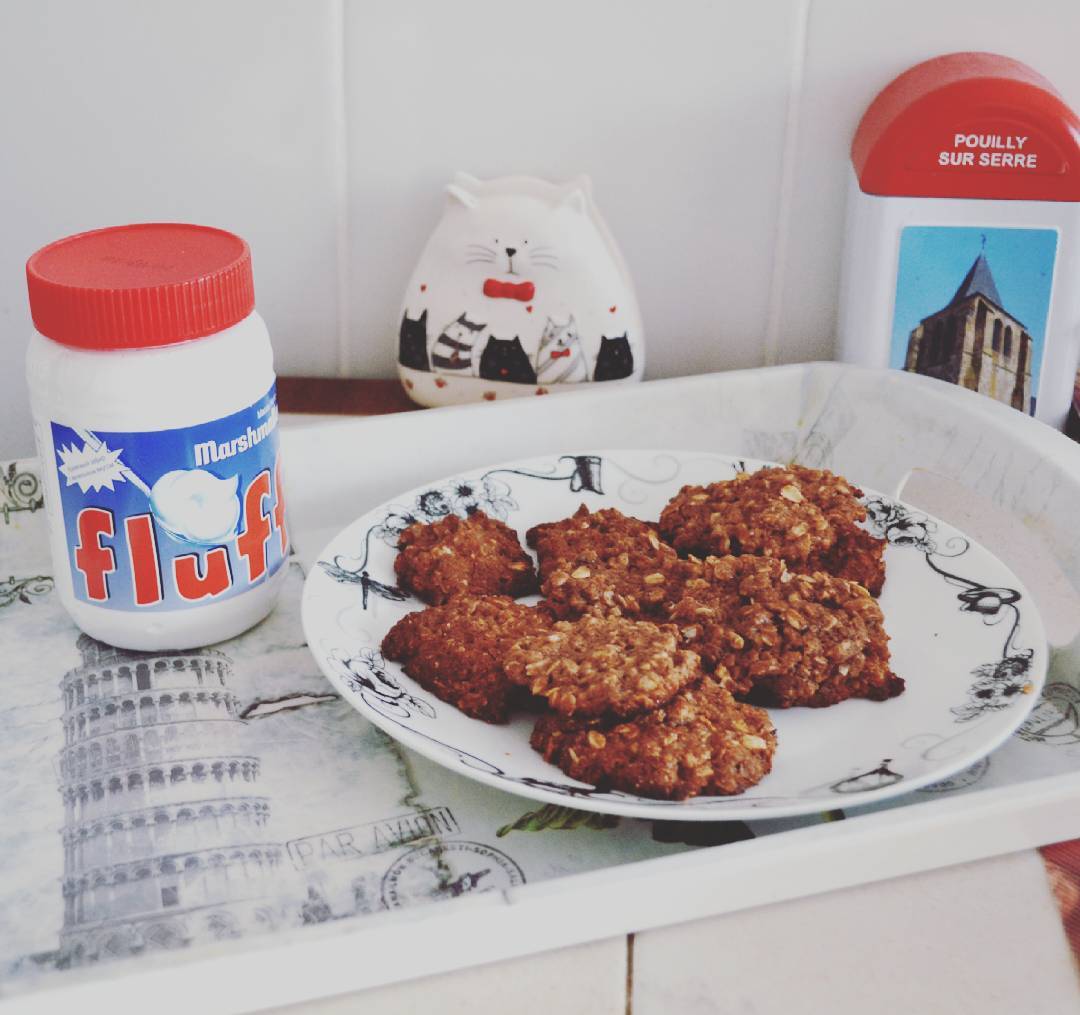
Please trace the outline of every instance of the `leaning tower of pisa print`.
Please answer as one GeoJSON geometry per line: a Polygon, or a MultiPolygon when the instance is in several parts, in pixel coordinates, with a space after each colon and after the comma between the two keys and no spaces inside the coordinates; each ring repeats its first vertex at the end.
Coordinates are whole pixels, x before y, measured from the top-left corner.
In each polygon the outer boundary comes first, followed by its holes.
{"type": "Polygon", "coordinates": [[[60,941],[60,965],[70,965],[240,935],[251,929],[272,927],[282,916],[274,901],[273,878],[283,859],[280,844],[268,840],[269,801],[258,793],[259,758],[245,752],[245,725],[229,685],[233,663],[223,653],[209,648],[180,653],[140,653],[116,649],[83,635],[77,643],[83,662],[62,678],[64,746],[59,757],[60,789],[64,806],[63,924],[60,941]]]}

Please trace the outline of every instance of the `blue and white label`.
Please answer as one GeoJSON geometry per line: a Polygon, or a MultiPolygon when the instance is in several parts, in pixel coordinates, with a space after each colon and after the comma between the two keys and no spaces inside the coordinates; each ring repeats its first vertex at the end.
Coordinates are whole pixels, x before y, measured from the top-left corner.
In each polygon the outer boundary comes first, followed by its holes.
{"type": "Polygon", "coordinates": [[[120,610],[149,611],[174,610],[203,605],[239,594],[269,579],[288,558],[289,548],[278,449],[276,390],[273,385],[264,397],[247,408],[217,420],[185,428],[147,432],[111,432],[51,424],[63,515],[75,598],[89,604],[120,610]]]}

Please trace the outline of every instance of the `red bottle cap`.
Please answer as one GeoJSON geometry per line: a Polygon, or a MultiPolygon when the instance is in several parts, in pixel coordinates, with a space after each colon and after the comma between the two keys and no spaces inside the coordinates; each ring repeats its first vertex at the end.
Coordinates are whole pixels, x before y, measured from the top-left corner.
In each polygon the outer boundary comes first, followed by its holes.
{"type": "Polygon", "coordinates": [[[211,227],[174,223],[146,223],[107,228],[70,236],[43,247],[29,258],[26,269],[31,315],[38,332],[64,345],[103,350],[164,346],[202,337],[235,325],[255,309],[250,249],[245,241],[232,233],[211,227]]]}
{"type": "Polygon", "coordinates": [[[851,149],[852,162],[862,191],[875,195],[1055,201],[1080,201],[1080,120],[1046,79],[1022,62],[991,53],[963,52],[936,57],[910,68],[885,87],[868,107],[858,127],[851,149]]]}

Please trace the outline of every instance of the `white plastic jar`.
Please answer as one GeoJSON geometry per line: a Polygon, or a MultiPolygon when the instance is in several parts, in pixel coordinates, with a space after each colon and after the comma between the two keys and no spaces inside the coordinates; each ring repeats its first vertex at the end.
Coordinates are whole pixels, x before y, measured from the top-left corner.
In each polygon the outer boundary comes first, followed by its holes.
{"type": "Polygon", "coordinates": [[[136,650],[184,649],[213,643],[242,632],[265,617],[273,607],[285,575],[289,549],[278,449],[278,418],[271,346],[265,324],[255,311],[250,251],[243,239],[222,230],[184,224],[140,224],[99,230],[66,238],[39,250],[27,262],[28,291],[35,328],[26,358],[37,448],[41,461],[55,583],[64,606],[80,629],[105,643],[136,650]]]}

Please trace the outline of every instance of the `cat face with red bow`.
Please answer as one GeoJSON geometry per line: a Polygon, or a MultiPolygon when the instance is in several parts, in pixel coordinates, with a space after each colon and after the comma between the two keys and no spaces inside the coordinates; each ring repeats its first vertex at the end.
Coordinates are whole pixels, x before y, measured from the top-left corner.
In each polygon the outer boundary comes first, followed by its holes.
{"type": "Polygon", "coordinates": [[[529,202],[516,195],[490,195],[482,200],[477,191],[482,184],[460,173],[448,188],[451,204],[445,219],[453,220],[457,226],[446,238],[458,245],[457,254],[463,277],[474,279],[480,293],[487,299],[516,301],[527,305],[535,301],[538,285],[544,287],[545,277],[560,271],[560,253],[549,237],[552,225],[529,202]]]}
{"type": "Polygon", "coordinates": [[[566,323],[558,324],[549,317],[542,333],[537,353],[535,368],[538,382],[543,385],[581,382],[589,379],[588,368],[573,316],[566,323]]]}
{"type": "Polygon", "coordinates": [[[643,366],[640,319],[633,290],[621,256],[592,203],[588,181],[584,177],[560,185],[529,177],[506,177],[485,182],[459,173],[448,187],[446,207],[410,281],[403,312],[411,338],[409,355],[399,354],[402,378],[411,396],[425,405],[546,392],[554,385],[589,381],[604,338],[626,335],[628,370],[614,379],[639,379],[643,366]],[[470,345],[469,368],[446,370],[440,337],[462,318],[485,324],[470,345]],[[426,311],[429,363],[426,377],[415,334],[426,311]],[[506,350],[517,350],[511,364],[506,350]]]}

